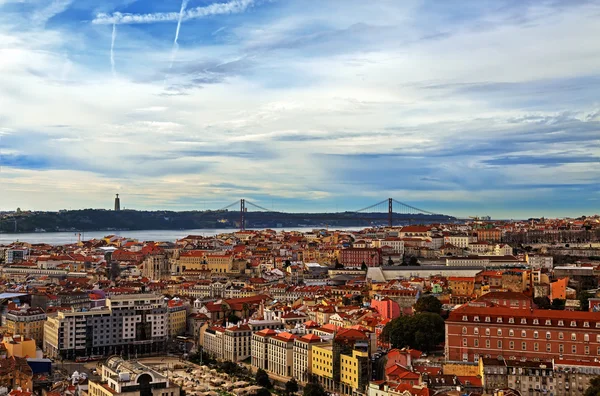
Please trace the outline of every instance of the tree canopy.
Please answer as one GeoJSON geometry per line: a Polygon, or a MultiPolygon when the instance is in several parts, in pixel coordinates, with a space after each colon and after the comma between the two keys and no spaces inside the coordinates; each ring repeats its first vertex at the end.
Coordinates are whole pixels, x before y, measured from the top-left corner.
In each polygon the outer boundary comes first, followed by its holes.
{"type": "Polygon", "coordinates": [[[589,386],[586,390],[584,394],[584,396],[600,396],[600,377],[594,377],[590,382],[589,386]]]}
{"type": "Polygon", "coordinates": [[[285,387],[285,393],[289,396],[294,394],[299,391],[297,390],[299,389],[298,384],[295,378],[291,378],[290,380],[286,382],[285,387]]]}
{"type": "Polygon", "coordinates": [[[415,312],[429,312],[439,314],[441,313],[442,304],[435,296],[431,295],[426,295],[419,298],[414,306],[415,312]]]}
{"type": "Polygon", "coordinates": [[[327,396],[327,394],[323,387],[318,383],[310,382],[304,387],[303,396],[327,396]]]}
{"type": "Polygon", "coordinates": [[[268,376],[267,372],[263,369],[259,368],[256,373],[255,378],[256,381],[258,385],[263,387],[266,388],[271,388],[272,384],[268,376]]]}
{"type": "Polygon", "coordinates": [[[445,340],[445,324],[443,319],[439,314],[428,312],[421,312],[411,316],[401,316],[390,321],[384,328],[380,337],[383,340],[390,343],[394,348],[402,348],[407,346],[425,352],[429,352],[445,340]]]}

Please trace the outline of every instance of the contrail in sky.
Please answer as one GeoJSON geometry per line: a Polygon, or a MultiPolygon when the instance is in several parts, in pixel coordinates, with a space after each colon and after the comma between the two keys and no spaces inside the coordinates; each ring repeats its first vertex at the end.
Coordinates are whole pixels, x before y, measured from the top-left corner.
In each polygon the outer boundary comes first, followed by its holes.
{"type": "Polygon", "coordinates": [[[172,50],[170,63],[169,68],[170,71],[172,67],[179,47],[178,44],[178,39],[180,31],[182,21],[184,14],[188,1],[189,0],[183,0],[181,6],[179,14],[173,46],[172,50]]]}
{"type": "Polygon", "coordinates": [[[110,56],[111,68],[113,76],[114,77],[116,76],[115,65],[114,52],[114,48],[116,37],[116,25],[117,24],[113,23],[112,36],[111,43],[110,56]]]}

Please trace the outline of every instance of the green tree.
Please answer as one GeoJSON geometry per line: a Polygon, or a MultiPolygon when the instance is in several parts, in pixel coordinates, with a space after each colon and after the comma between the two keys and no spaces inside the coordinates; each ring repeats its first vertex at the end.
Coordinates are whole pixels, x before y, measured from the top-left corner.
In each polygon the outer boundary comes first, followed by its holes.
{"type": "Polygon", "coordinates": [[[418,259],[414,256],[411,256],[409,260],[409,266],[420,266],[418,259]]]}
{"type": "Polygon", "coordinates": [[[337,269],[343,269],[344,267],[339,261],[337,257],[335,260],[334,268],[337,269]]]}
{"type": "Polygon", "coordinates": [[[434,295],[430,295],[423,296],[415,303],[414,308],[416,312],[429,312],[439,314],[441,313],[442,304],[434,295]]]}
{"type": "Polygon", "coordinates": [[[256,381],[258,385],[263,387],[266,388],[271,388],[272,384],[265,370],[259,368],[256,373],[255,378],[256,381]]]}
{"type": "Polygon", "coordinates": [[[285,387],[285,393],[289,396],[290,396],[298,392],[299,386],[298,388],[298,384],[295,378],[291,378],[290,380],[286,382],[285,387]]]}
{"type": "Polygon", "coordinates": [[[590,382],[589,386],[585,391],[584,396],[600,396],[600,377],[594,377],[590,382]]]}
{"type": "Polygon", "coordinates": [[[364,260],[361,265],[361,270],[366,271],[368,270],[368,268],[364,260]]]}
{"type": "Polygon", "coordinates": [[[304,387],[303,396],[327,396],[327,394],[324,389],[319,383],[318,383],[313,382],[309,383],[304,387]]]}
{"type": "Polygon", "coordinates": [[[541,309],[549,309],[551,308],[551,304],[550,299],[546,296],[542,296],[544,297],[535,297],[533,300],[533,301],[538,308],[541,309]]]}
{"type": "Polygon", "coordinates": [[[389,322],[384,328],[380,337],[384,342],[388,342],[395,348],[402,348],[407,346],[424,352],[428,352],[432,350],[444,340],[445,336],[445,326],[443,318],[439,314],[428,312],[421,312],[411,316],[401,316],[389,322]]]}
{"type": "Polygon", "coordinates": [[[263,387],[262,387],[255,392],[253,396],[270,396],[271,394],[271,392],[267,389],[263,387]]]}
{"type": "Polygon", "coordinates": [[[392,259],[390,255],[388,258],[387,265],[389,266],[393,266],[394,264],[393,260],[392,259]]]}

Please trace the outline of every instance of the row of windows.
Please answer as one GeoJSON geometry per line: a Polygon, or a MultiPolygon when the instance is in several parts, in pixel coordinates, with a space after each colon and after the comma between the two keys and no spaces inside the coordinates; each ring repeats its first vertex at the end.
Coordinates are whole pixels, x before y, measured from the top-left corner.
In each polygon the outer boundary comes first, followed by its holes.
{"type": "MultiPolygon", "coordinates": [[[[548,326],[552,326],[552,321],[548,319],[544,321],[544,325],[548,326]]],[[[577,327],[577,321],[570,321],[570,327],[577,327]]],[[[590,322],[586,321],[583,323],[583,327],[590,328],[590,322]]],[[[503,317],[497,317],[496,320],[497,323],[503,323],[503,317]]],[[[511,324],[515,323],[515,318],[509,318],[507,323],[511,324]]],[[[520,321],[520,324],[527,324],[527,319],[523,317],[520,321]]],[[[533,325],[540,325],[539,319],[533,319],[533,325]]],[[[473,321],[476,322],[480,322],[480,316],[474,316],[473,321]]],[[[558,326],[564,326],[564,320],[558,320],[558,326]]],[[[462,316],[462,320],[466,322],[469,321],[467,315],[462,316]]],[[[490,323],[492,318],[488,316],[485,318],[485,322],[490,323]]],[[[595,326],[596,328],[600,328],[600,322],[597,322],[595,326]]]]}
{"type": "MultiPolygon", "coordinates": [[[[577,354],[578,350],[577,345],[571,345],[571,354],[577,354]]],[[[590,354],[590,348],[587,344],[584,347],[584,352],[587,356],[590,354]]],[[[521,342],[521,349],[524,351],[528,350],[526,342],[521,342]]],[[[515,347],[515,341],[509,341],[509,349],[513,350],[515,347]]],[[[552,348],[552,344],[548,343],[546,345],[546,351],[551,352],[552,348]]],[[[468,339],[464,338],[462,343],[463,347],[468,347],[468,339]]],[[[497,340],[497,348],[501,349],[503,344],[502,340],[497,340]]],[[[559,353],[564,353],[564,344],[559,344],[559,353]]],[[[534,351],[539,351],[539,343],[534,343],[533,346],[534,351]]],[[[491,348],[491,344],[490,340],[486,340],[485,344],[486,348],[491,348]]],[[[479,347],[479,340],[475,338],[473,345],[475,347],[479,347]]],[[[597,355],[600,355],[600,347],[597,347],[597,355]]]]}
{"type": "MultiPolygon", "coordinates": [[[[571,333],[571,340],[576,342],[577,338],[577,333],[571,333]]],[[[533,331],[533,338],[535,339],[539,338],[539,331],[533,331]]],[[[583,341],[589,342],[589,334],[583,334],[583,341]]],[[[526,338],[527,336],[527,330],[521,330],[521,337],[526,338]]],[[[511,328],[508,335],[512,337],[515,336],[515,331],[511,328]]],[[[488,327],[485,330],[485,335],[487,336],[491,335],[491,331],[488,327]]],[[[558,336],[559,339],[564,339],[564,333],[559,331],[558,336]]],[[[462,334],[467,334],[468,332],[467,327],[462,327],[462,334]]],[[[473,331],[474,335],[479,335],[479,328],[474,328],[473,331]]],[[[546,334],[546,339],[551,339],[551,333],[549,330],[546,334]]],[[[500,336],[503,334],[502,329],[497,329],[497,335],[500,336]]],[[[596,342],[600,342],[600,335],[596,335],[596,342]]]]}

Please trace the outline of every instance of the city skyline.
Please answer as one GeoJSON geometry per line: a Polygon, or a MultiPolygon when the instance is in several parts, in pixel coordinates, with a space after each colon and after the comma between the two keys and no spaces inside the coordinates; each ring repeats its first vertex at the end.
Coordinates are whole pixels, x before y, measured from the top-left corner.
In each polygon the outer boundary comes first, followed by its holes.
{"type": "Polygon", "coordinates": [[[65,0],[0,0],[0,175],[2,187],[0,210],[56,210],[70,208],[112,208],[116,192],[123,198],[121,207],[144,210],[215,210],[242,197],[278,211],[315,212],[354,210],[390,197],[433,212],[459,216],[491,216],[497,218],[560,217],[596,214],[600,195],[600,103],[597,97],[600,80],[600,46],[593,38],[600,34],[598,1],[511,1],[485,2],[377,1],[195,0],[176,2],[113,0],[98,4],[65,0]]]}

